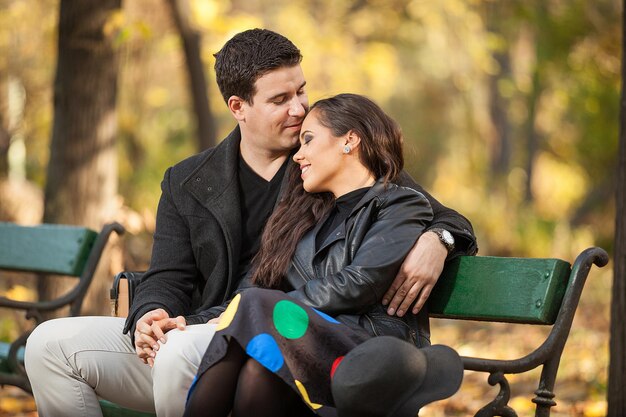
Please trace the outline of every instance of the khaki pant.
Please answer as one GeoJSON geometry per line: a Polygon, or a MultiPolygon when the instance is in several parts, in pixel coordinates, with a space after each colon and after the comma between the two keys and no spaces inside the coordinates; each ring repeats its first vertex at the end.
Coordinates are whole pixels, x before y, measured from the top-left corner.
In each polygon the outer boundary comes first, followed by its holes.
{"type": "Polygon", "coordinates": [[[182,415],[188,390],[195,376],[198,366],[215,331],[215,324],[189,325],[185,331],[173,330],[167,333],[167,341],[158,351],[153,369],[144,364],[136,355],[129,336],[121,334],[125,319],[113,317],[73,317],[47,321],[37,327],[27,341],[25,363],[40,417],[102,417],[98,398],[111,401],[128,408],[148,412],[156,412],[158,417],[178,417],[182,415]]]}

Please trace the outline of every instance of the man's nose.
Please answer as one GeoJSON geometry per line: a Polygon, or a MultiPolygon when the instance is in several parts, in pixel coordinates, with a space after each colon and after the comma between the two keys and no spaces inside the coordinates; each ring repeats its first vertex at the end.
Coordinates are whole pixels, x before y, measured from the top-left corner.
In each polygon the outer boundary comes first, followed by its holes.
{"type": "Polygon", "coordinates": [[[305,115],[306,111],[304,104],[300,101],[299,97],[295,96],[291,101],[291,102],[289,110],[289,115],[291,116],[298,117],[302,117],[305,115]]]}

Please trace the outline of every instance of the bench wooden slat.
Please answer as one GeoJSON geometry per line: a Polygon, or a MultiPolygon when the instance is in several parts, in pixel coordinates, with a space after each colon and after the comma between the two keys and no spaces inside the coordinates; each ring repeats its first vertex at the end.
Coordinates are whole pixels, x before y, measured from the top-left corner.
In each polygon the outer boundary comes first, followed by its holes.
{"type": "Polygon", "coordinates": [[[83,227],[55,225],[43,225],[35,227],[20,226],[10,223],[0,223],[0,269],[37,272],[73,276],[81,276],[86,262],[97,236],[96,232],[83,227]]]}
{"type": "Polygon", "coordinates": [[[445,269],[429,298],[429,312],[432,317],[534,324],[553,324],[561,304],[570,275],[570,264],[560,259],[541,259],[486,257],[473,257],[463,256],[451,262],[445,269]]]}

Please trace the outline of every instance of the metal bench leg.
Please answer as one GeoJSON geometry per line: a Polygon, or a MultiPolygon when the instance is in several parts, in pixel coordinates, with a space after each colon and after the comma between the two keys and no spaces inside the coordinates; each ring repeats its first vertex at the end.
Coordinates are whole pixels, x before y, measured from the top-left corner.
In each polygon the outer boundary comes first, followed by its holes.
{"type": "Polygon", "coordinates": [[[488,382],[491,386],[500,385],[500,390],[495,399],[491,402],[480,409],[475,415],[475,417],[491,417],[495,416],[510,417],[517,417],[516,412],[511,407],[507,406],[510,399],[510,387],[508,381],[502,372],[494,372],[489,375],[488,382]]]}
{"type": "Polygon", "coordinates": [[[538,389],[535,391],[536,397],[532,399],[532,402],[536,404],[536,417],[549,417],[551,412],[551,407],[555,406],[556,402],[554,399],[555,395],[553,391],[561,355],[559,354],[547,360],[543,367],[538,389]]]}

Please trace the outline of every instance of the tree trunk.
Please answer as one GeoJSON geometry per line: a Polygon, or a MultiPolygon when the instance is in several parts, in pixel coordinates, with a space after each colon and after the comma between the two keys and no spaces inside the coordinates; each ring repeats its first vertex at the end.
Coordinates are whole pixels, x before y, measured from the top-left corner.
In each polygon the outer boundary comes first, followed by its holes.
{"type": "Polygon", "coordinates": [[[5,179],[8,175],[8,153],[10,141],[10,135],[8,131],[5,127],[3,121],[3,116],[0,112],[0,180],[5,179]]]}
{"type": "Polygon", "coordinates": [[[510,34],[511,30],[510,5],[505,3],[496,2],[484,4],[486,14],[487,30],[502,39],[502,43],[493,52],[493,58],[498,63],[499,71],[495,74],[490,75],[488,81],[488,93],[489,113],[493,129],[492,141],[490,153],[490,165],[489,188],[507,189],[506,182],[506,176],[510,171],[511,149],[511,126],[507,112],[510,100],[501,93],[501,83],[512,78],[511,60],[509,54],[510,34]]]}
{"type": "Polygon", "coordinates": [[[611,308],[610,345],[610,357],[608,391],[608,417],[621,417],[626,416],[626,328],[623,321],[626,316],[626,88],[624,84],[626,77],[626,0],[623,5],[622,28],[623,33],[622,40],[622,86],[620,108],[620,130],[618,176],[616,198],[616,216],[614,258],[614,273],[611,308]]]}
{"type": "Polygon", "coordinates": [[[167,0],[176,27],[180,35],[184,51],[188,75],[189,85],[193,103],[193,107],[197,123],[197,131],[198,147],[200,151],[216,145],[216,129],[215,122],[212,116],[208,94],[208,87],[205,76],[203,63],[201,57],[201,36],[199,32],[192,27],[189,17],[189,7],[188,0],[167,0]]]}
{"type": "MultiPolygon", "coordinates": [[[[511,69],[510,60],[507,51],[494,53],[494,59],[500,64],[500,72],[496,75],[490,76],[489,83],[489,110],[494,130],[494,139],[491,151],[491,179],[496,182],[496,186],[502,185],[502,181],[505,180],[510,169],[511,149],[511,126],[507,114],[507,110],[509,107],[509,100],[501,95],[499,85],[501,80],[511,79],[511,69]]],[[[502,188],[506,189],[506,181],[503,186],[502,188]]]]}
{"type": "MultiPolygon", "coordinates": [[[[116,106],[118,67],[117,54],[113,46],[113,35],[106,25],[112,14],[121,9],[121,0],[61,0],[60,7],[58,46],[58,59],[54,84],[54,118],[45,192],[44,222],[53,223],[84,225],[96,230],[114,217],[117,188],[117,169],[116,146],[117,122],[116,106]]],[[[110,284],[110,274],[104,258],[87,297],[84,310],[90,313],[107,313],[107,290],[110,284]]],[[[47,299],[65,291],[68,285],[55,278],[48,278],[39,285],[40,298],[47,299]]]]}
{"type": "Polygon", "coordinates": [[[10,142],[10,134],[8,128],[8,112],[7,93],[5,87],[5,80],[0,79],[0,182],[8,177],[8,153],[10,142]]]}
{"type": "MultiPolygon", "coordinates": [[[[533,200],[532,183],[534,172],[534,167],[536,156],[538,150],[539,136],[536,127],[536,111],[538,102],[540,95],[540,82],[539,69],[535,68],[533,72],[531,95],[528,98],[528,116],[526,122],[527,152],[527,156],[525,168],[527,174],[526,179],[525,201],[530,204],[533,200]]],[[[538,60],[536,65],[539,65],[538,60]]]]}
{"type": "Polygon", "coordinates": [[[525,202],[532,203],[534,198],[532,190],[532,183],[534,175],[534,167],[536,156],[540,148],[541,137],[536,127],[536,118],[538,105],[542,92],[543,85],[542,74],[543,74],[542,67],[549,58],[542,40],[546,27],[552,23],[547,20],[549,19],[548,8],[545,2],[539,1],[534,4],[536,12],[536,18],[534,24],[535,61],[534,68],[532,72],[532,85],[530,94],[527,101],[528,111],[528,115],[525,127],[527,140],[526,179],[526,185],[525,202]]]}

